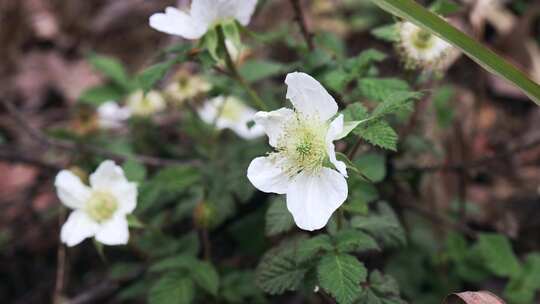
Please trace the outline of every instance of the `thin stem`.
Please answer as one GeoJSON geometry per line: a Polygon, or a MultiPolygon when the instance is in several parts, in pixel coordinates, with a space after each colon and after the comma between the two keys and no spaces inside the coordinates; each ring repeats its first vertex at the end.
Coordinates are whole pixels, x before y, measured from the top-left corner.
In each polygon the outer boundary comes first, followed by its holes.
{"type": "Polygon", "coordinates": [[[225,59],[226,66],[229,71],[230,75],[244,88],[250,97],[254,105],[260,110],[267,111],[267,108],[264,102],[258,95],[254,90],[241,75],[238,70],[226,46],[225,41],[225,36],[222,27],[218,25],[217,29],[218,37],[218,42],[220,46],[224,51],[225,59]]]}
{"type": "Polygon", "coordinates": [[[305,40],[310,50],[310,51],[314,51],[315,47],[313,39],[313,35],[309,30],[306,23],[301,4],[300,5],[300,0],[290,0],[291,3],[293,7],[295,14],[295,19],[299,25],[300,29],[305,40]]]}
{"type": "MultiPolygon", "coordinates": [[[[63,295],[65,274],[66,252],[65,245],[61,242],[59,242],[57,252],[57,266],[55,287],[53,299],[53,303],[58,304],[62,302],[63,295]]],[[[59,226],[60,227],[62,226],[65,220],[65,209],[61,208],[58,216],[59,226]]]]}

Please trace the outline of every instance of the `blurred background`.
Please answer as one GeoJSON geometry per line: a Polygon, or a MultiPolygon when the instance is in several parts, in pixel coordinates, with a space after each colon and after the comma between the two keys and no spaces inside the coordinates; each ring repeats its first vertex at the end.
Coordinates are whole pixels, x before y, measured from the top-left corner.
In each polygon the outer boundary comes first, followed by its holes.
{"type": "MultiPolygon", "coordinates": [[[[133,256],[146,256],[143,249],[110,250],[103,259],[90,241],[67,252],[59,243],[59,229],[65,214],[55,193],[54,177],[60,169],[76,167],[83,172],[91,172],[97,160],[109,155],[93,148],[65,145],[65,141],[94,146],[116,152],[189,161],[195,156],[193,134],[185,120],[186,108],[175,104],[174,98],[165,94],[169,109],[143,122],[135,122],[116,132],[112,140],[107,141],[97,122],[96,105],[91,97],[81,98],[89,89],[106,84],[109,80],[88,59],[95,54],[110,56],[122,63],[131,76],[158,61],[160,48],[182,44],[182,39],[157,32],[148,26],[148,17],[170,5],[186,7],[190,1],[142,0],[0,0],[0,235],[0,297],[3,303],[48,303],[60,297],[68,303],[145,303],[144,297],[117,297],[140,273],[134,273],[121,280],[107,272],[113,261],[135,262],[133,256]],[[47,133],[53,141],[43,140],[41,131],[47,133]],[[66,276],[57,276],[60,268],[66,276]]],[[[456,231],[473,240],[476,231],[498,232],[510,238],[517,256],[540,249],[540,109],[516,88],[486,72],[463,55],[440,76],[425,82],[416,82],[417,73],[404,70],[392,44],[378,39],[371,30],[395,20],[366,1],[313,0],[302,2],[307,24],[320,44],[336,46],[347,57],[369,48],[380,50],[390,57],[378,66],[383,75],[403,77],[417,89],[429,89],[432,93],[415,104],[414,114],[399,123],[400,145],[398,152],[380,153],[362,146],[359,151],[371,155],[365,162],[374,166],[380,181],[368,191],[382,193],[390,200],[404,225],[409,241],[407,246],[367,259],[397,277],[403,295],[413,303],[438,303],[444,295],[462,288],[488,289],[503,292],[508,279],[488,276],[472,281],[451,273],[444,245],[448,230],[456,231]]],[[[540,82],[540,1],[460,0],[461,9],[448,17],[452,23],[489,46],[540,82]]],[[[262,81],[254,81],[262,95],[279,103],[284,100],[284,64],[300,60],[295,44],[303,42],[290,2],[285,0],[267,1],[262,0],[249,28],[268,37],[264,46],[247,39],[249,47],[241,61],[265,59],[275,64],[262,81]]],[[[232,267],[244,263],[246,268],[255,268],[262,251],[240,245],[242,240],[229,243],[230,236],[216,237],[217,246],[224,246],[222,257],[232,267]]],[[[158,85],[159,90],[166,88],[180,71],[189,75],[199,70],[194,64],[176,65],[158,85]]],[[[262,300],[271,303],[305,303],[294,295],[262,300]]],[[[186,225],[184,219],[171,227],[173,234],[179,235],[186,225]]],[[[158,166],[151,158],[145,162],[149,176],[158,166]]],[[[241,215],[250,214],[255,207],[239,207],[241,215]]],[[[239,168],[238,182],[249,185],[242,172],[239,168]]],[[[250,232],[239,228],[236,233],[248,236],[250,232]]],[[[166,212],[181,212],[165,204],[166,212]]],[[[325,303],[318,298],[308,303],[325,303]]],[[[266,151],[263,143],[256,151],[266,151]]]]}

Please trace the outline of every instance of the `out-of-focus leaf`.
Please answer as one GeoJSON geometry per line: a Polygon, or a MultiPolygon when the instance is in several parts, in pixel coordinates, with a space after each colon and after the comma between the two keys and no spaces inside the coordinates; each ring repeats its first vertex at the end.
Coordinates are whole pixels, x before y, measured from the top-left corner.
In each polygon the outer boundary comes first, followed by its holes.
{"type": "Polygon", "coordinates": [[[285,202],[282,196],[274,199],[270,201],[269,207],[266,213],[265,224],[265,231],[268,236],[273,236],[287,231],[291,229],[294,225],[294,220],[292,216],[288,210],[285,202]]]}

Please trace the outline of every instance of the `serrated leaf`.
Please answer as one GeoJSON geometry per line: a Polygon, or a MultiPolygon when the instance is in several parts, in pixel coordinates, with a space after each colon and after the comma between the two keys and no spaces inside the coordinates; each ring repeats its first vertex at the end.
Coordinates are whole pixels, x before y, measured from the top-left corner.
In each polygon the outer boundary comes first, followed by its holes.
{"type": "Polygon", "coordinates": [[[408,303],[400,298],[399,287],[397,281],[392,277],[387,275],[383,275],[380,271],[376,270],[371,272],[369,278],[369,283],[364,286],[358,302],[360,303],[371,304],[377,303],[384,304],[404,304],[408,303]]]}
{"type": "Polygon", "coordinates": [[[385,115],[394,114],[398,114],[403,111],[412,111],[412,101],[419,98],[423,95],[419,92],[401,91],[395,91],[389,93],[385,98],[385,100],[378,105],[372,113],[371,115],[375,117],[381,117],[385,115]]]}
{"type": "Polygon", "coordinates": [[[197,263],[193,264],[190,269],[192,278],[197,285],[211,294],[215,296],[217,295],[219,287],[219,276],[213,265],[207,262],[198,261],[197,263]]]}
{"type": "Polygon", "coordinates": [[[361,252],[373,250],[380,250],[379,246],[373,238],[367,234],[362,231],[351,229],[339,231],[334,237],[334,240],[336,245],[336,249],[341,252],[345,253],[350,252],[361,252]]]}
{"type": "Polygon", "coordinates": [[[520,274],[521,268],[519,261],[515,255],[508,239],[504,236],[500,234],[488,233],[479,234],[478,242],[476,246],[483,260],[486,267],[494,274],[503,277],[514,277],[520,274]]]}
{"type": "Polygon", "coordinates": [[[350,105],[344,110],[342,112],[345,121],[361,121],[369,117],[367,109],[361,104],[359,103],[354,103],[350,105]]]}
{"type": "Polygon", "coordinates": [[[385,101],[389,96],[397,91],[409,91],[409,85],[404,81],[400,79],[394,78],[363,78],[358,81],[358,88],[363,96],[371,100],[376,101],[385,101]]]}
{"type": "Polygon", "coordinates": [[[180,273],[169,273],[155,283],[150,290],[148,300],[150,304],[187,304],[192,303],[194,296],[194,288],[193,283],[190,279],[186,278],[184,274],[180,273]]]}
{"type": "Polygon", "coordinates": [[[259,287],[267,293],[272,294],[281,294],[287,291],[297,290],[303,280],[307,270],[303,265],[299,264],[295,255],[298,241],[292,241],[270,250],[264,255],[256,269],[256,280],[259,287]]]}
{"type": "Polygon", "coordinates": [[[373,236],[385,246],[393,247],[403,245],[406,243],[405,233],[394,212],[387,203],[382,202],[378,204],[378,209],[376,212],[372,212],[367,216],[356,216],[351,219],[351,226],[362,230],[373,236]]]}
{"type": "Polygon", "coordinates": [[[390,25],[386,25],[378,27],[372,30],[371,33],[373,36],[379,39],[389,42],[395,42],[399,40],[399,36],[396,24],[388,24],[390,25]]]}
{"type": "Polygon", "coordinates": [[[328,254],[319,261],[317,268],[317,272],[320,285],[323,289],[329,293],[341,304],[349,304],[354,302],[359,296],[361,289],[360,284],[366,280],[367,275],[367,271],[364,265],[353,256],[346,254],[328,254]]]}
{"type": "Polygon", "coordinates": [[[361,125],[363,127],[356,128],[353,132],[372,144],[388,150],[396,151],[397,149],[398,135],[386,121],[378,120],[373,122],[361,125]]]}
{"type": "Polygon", "coordinates": [[[353,78],[365,76],[369,70],[373,63],[380,62],[384,60],[387,56],[383,53],[379,51],[373,49],[369,49],[362,52],[357,56],[353,58],[347,59],[345,66],[350,72],[349,77],[353,78]]]}
{"type": "Polygon", "coordinates": [[[297,261],[302,262],[314,258],[318,253],[333,250],[334,246],[332,243],[331,238],[326,234],[322,234],[300,241],[298,246],[296,250],[297,250],[297,261]]]}
{"type": "Polygon", "coordinates": [[[106,56],[96,55],[94,54],[89,56],[89,62],[94,68],[102,73],[113,81],[118,85],[129,90],[131,87],[130,79],[122,63],[114,58],[106,56]]]}
{"type": "Polygon", "coordinates": [[[282,196],[272,200],[266,213],[265,222],[265,231],[267,236],[273,236],[287,231],[291,229],[294,225],[294,220],[287,208],[285,201],[282,196]]]}

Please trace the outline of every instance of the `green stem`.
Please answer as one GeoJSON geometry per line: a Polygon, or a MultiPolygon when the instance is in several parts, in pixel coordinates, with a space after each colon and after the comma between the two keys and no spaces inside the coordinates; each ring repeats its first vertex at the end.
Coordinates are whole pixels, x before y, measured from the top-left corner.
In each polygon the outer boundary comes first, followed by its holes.
{"type": "Polygon", "coordinates": [[[219,25],[217,28],[219,46],[223,49],[225,57],[226,66],[229,72],[234,79],[244,88],[250,97],[252,101],[254,106],[260,110],[264,111],[268,110],[264,102],[258,95],[254,90],[241,75],[238,70],[226,46],[225,41],[225,36],[222,27],[219,25]]]}

